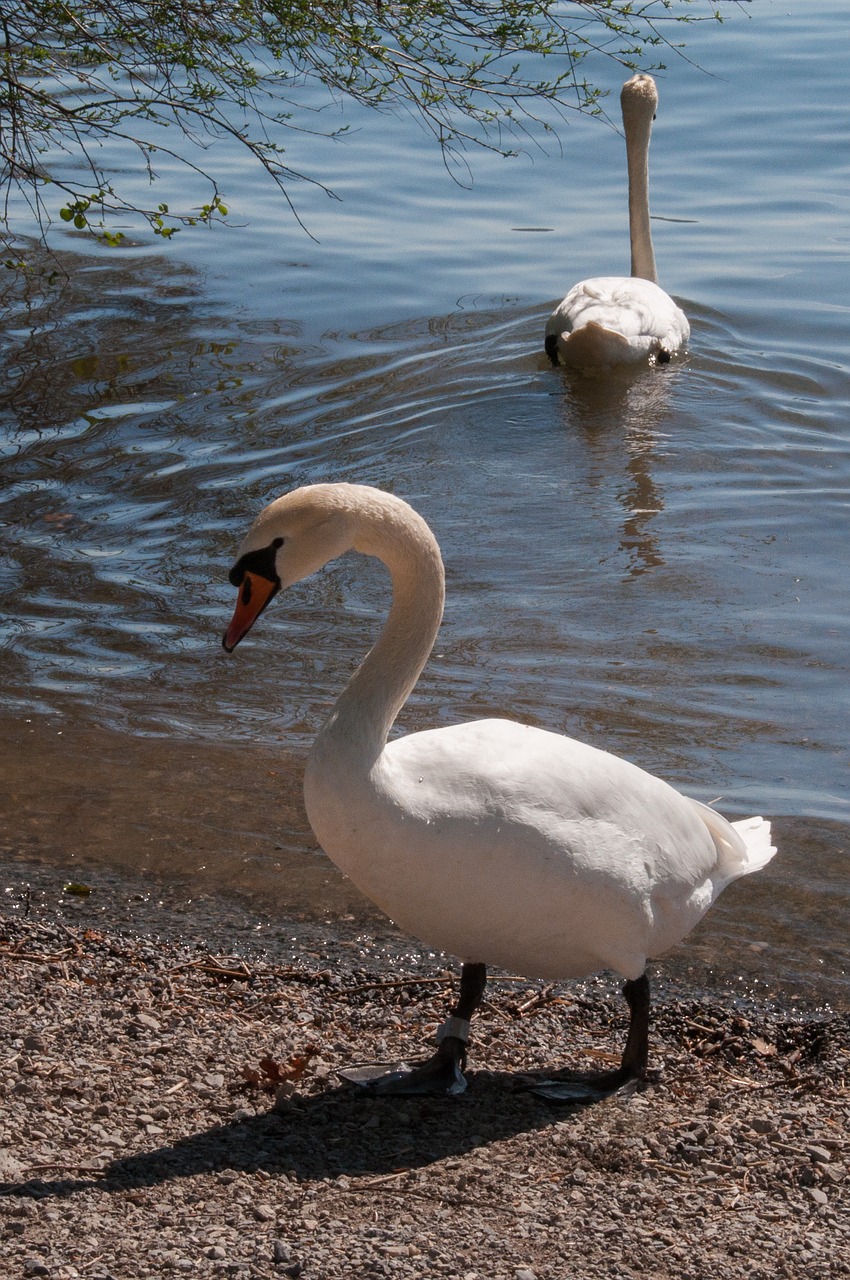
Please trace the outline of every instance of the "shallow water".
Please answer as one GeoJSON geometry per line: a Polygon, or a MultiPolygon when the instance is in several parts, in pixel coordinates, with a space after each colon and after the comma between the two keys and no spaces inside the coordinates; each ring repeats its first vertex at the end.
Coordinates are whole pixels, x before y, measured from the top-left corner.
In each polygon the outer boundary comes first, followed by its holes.
{"type": "Polygon", "coordinates": [[[675,59],[664,76],[650,162],[658,272],[692,319],[691,354],[670,367],[604,380],[574,380],[549,367],[539,348],[546,314],[575,278],[628,268],[622,138],[600,122],[574,120],[563,133],[563,156],[472,157],[473,189],[456,187],[411,121],[353,115],[352,141],[315,152],[342,204],[310,191],[297,195],[314,243],[235,156],[222,157],[242,200],[230,201],[247,225],[106,254],[57,231],[53,246],[77,269],[70,283],[45,300],[10,293],[1,356],[9,398],[3,414],[0,587],[6,597],[0,735],[10,767],[8,851],[92,869],[117,864],[259,893],[299,910],[358,912],[362,905],[315,849],[299,803],[300,764],[327,707],[374,635],[387,598],[382,571],[351,557],[286,595],[231,660],[218,647],[232,602],[226,574],[243,528],[264,502],[292,484],[344,478],[390,487],[413,502],[437,532],[448,567],[448,610],[435,654],[400,722],[407,729],[492,713],[513,715],[607,745],[732,815],[761,811],[780,820],[781,854],[764,874],[731,889],[688,945],[707,962],[737,968],[745,952],[793,983],[799,974],[831,997],[847,992],[848,682],[847,574],[849,449],[846,266],[850,230],[849,111],[840,43],[846,15],[837,0],[758,1],[720,27],[693,27],[688,50],[702,69],[675,59]]]}

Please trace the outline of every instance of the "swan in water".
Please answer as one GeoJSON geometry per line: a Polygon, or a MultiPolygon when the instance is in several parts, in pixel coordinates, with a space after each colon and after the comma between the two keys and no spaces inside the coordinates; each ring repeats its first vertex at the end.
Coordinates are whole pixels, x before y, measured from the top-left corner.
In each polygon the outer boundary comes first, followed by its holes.
{"type": "Polygon", "coordinates": [[[584,280],[574,286],[551,315],[546,325],[545,348],[551,362],[584,369],[654,361],[663,364],[686,345],[691,331],[685,314],[659,286],[651,234],[648,192],[648,154],[652,123],[659,102],[655,81],[647,74],[637,74],[625,83],[620,94],[627,152],[631,254],[631,275],[627,277],[600,277],[584,280]]]}
{"type": "Polygon", "coordinates": [[[693,928],[727,884],[764,866],[773,855],[769,823],[758,817],[731,822],[618,756],[561,735],[505,719],[485,719],[386,739],[425,665],[441,623],[445,573],[438,545],[426,522],[405,501],[372,487],[332,482],[297,489],[268,504],[250,527],[229,577],[239,596],[222,644],[231,653],[275,595],[351,549],[383,561],[392,579],[392,605],[380,636],[337,700],[308,757],[303,790],[309,819],[322,848],[358,888],[403,929],[462,961],[460,995],[432,1057],[412,1070],[386,1076],[377,1086],[384,1092],[461,1092],[470,1020],[484,993],[487,964],[541,979],[567,979],[612,969],[623,975],[631,1017],[621,1067],[591,1083],[597,1095],[643,1076],[647,1064],[649,991],[645,962],[676,944],[693,928]]]}

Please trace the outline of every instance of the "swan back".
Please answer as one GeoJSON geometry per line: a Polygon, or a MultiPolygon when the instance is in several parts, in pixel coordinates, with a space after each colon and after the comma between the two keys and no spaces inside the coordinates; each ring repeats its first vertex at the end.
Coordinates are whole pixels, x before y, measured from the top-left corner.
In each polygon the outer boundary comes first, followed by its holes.
{"type": "Polygon", "coordinates": [[[573,287],[549,318],[546,328],[546,343],[555,342],[561,363],[578,367],[600,367],[640,363],[650,359],[663,361],[665,353],[671,353],[686,345],[690,332],[688,321],[681,310],[659,286],[648,280],[628,277],[599,277],[583,281],[573,287]]]}

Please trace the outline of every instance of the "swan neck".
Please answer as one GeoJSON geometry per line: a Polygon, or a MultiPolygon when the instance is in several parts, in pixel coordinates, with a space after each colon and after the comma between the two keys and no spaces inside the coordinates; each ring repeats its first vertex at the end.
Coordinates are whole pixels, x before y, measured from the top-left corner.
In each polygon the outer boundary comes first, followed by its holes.
{"type": "Polygon", "coordinates": [[[626,139],[628,178],[628,199],[631,254],[631,276],[648,280],[657,284],[657,272],[650,224],[648,167],[651,121],[632,121],[626,124],[626,139]]]}
{"type": "Polygon", "coordinates": [[[403,527],[370,530],[353,548],[379,558],[389,570],[392,587],[392,605],[381,634],[341,694],[313,749],[316,755],[344,753],[359,770],[368,770],[383,750],[391,726],[412,691],[431,652],[442,616],[444,600],[444,572],[439,548],[426,524],[411,511],[414,520],[405,521],[403,527]]]}

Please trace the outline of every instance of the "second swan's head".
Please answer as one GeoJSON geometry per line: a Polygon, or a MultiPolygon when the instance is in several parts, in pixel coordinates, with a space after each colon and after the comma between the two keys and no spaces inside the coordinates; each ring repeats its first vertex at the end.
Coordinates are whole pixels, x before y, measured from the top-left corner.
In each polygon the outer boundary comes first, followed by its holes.
{"type": "Polygon", "coordinates": [[[623,120],[626,125],[639,122],[650,126],[658,107],[658,93],[656,83],[652,76],[645,73],[638,73],[625,82],[622,88],[620,97],[623,120]]]}

